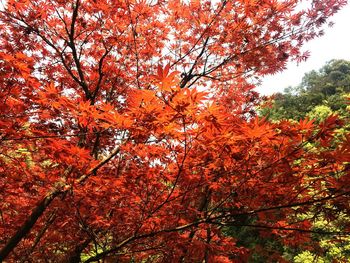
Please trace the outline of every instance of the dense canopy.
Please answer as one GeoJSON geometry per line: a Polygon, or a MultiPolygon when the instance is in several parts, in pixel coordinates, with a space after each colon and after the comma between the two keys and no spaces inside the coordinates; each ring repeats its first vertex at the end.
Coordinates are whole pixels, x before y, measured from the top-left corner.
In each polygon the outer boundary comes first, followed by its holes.
{"type": "Polygon", "coordinates": [[[314,117],[314,111],[319,107],[327,108],[327,112],[336,112],[341,115],[348,115],[347,105],[348,107],[347,99],[350,93],[350,61],[342,60],[331,60],[318,71],[313,70],[305,74],[300,84],[295,87],[289,87],[282,93],[278,93],[274,95],[274,107],[270,110],[264,109],[264,113],[269,113],[269,116],[274,119],[286,118],[289,119],[301,119],[307,117],[314,117]]]}
{"type": "MultiPolygon", "coordinates": [[[[283,121],[272,123],[255,115],[256,105],[260,102],[259,95],[252,90],[260,77],[282,70],[288,59],[303,60],[308,56],[300,50],[304,42],[320,35],[329,18],[345,4],[344,0],[315,0],[303,5],[297,0],[224,0],[220,1],[88,0],[6,0],[0,10],[0,260],[39,262],[95,262],[101,259],[112,262],[246,262],[252,253],[251,249],[227,234],[224,228],[245,226],[257,229],[260,237],[272,237],[286,246],[312,246],[312,223],[320,215],[330,221],[340,212],[349,214],[350,175],[349,171],[350,135],[334,143],[334,130],[343,124],[336,116],[331,116],[318,125],[306,119],[296,122],[283,121]],[[315,148],[307,147],[311,142],[315,148]]],[[[348,232],[348,225],[344,223],[342,231],[322,233],[336,238],[348,232]]],[[[269,253],[270,259],[282,261],[282,254],[269,253]]]]}

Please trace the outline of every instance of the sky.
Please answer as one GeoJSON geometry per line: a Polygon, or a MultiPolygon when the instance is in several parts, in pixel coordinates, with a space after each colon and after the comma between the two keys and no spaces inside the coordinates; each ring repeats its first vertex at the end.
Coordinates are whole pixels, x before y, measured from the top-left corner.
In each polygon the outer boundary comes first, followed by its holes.
{"type": "Polygon", "coordinates": [[[310,50],[310,56],[307,61],[296,65],[296,62],[291,62],[287,64],[287,69],[280,73],[270,76],[265,77],[261,86],[256,89],[262,94],[269,95],[278,92],[282,92],[285,87],[298,85],[301,81],[305,73],[310,71],[319,69],[328,61],[332,59],[343,59],[350,60],[350,4],[348,4],[330,19],[336,24],[331,28],[325,28],[325,34],[321,37],[313,40],[305,44],[303,50],[310,50]]]}

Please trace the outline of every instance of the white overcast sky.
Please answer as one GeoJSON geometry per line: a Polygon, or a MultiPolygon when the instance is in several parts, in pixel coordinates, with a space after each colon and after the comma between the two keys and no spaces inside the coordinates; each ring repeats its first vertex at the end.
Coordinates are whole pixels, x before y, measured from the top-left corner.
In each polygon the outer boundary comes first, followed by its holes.
{"type": "Polygon", "coordinates": [[[265,77],[261,86],[256,89],[263,94],[268,95],[272,94],[276,92],[281,92],[285,88],[289,86],[295,86],[300,83],[304,74],[314,69],[316,70],[320,68],[328,61],[332,59],[343,59],[350,60],[350,4],[348,4],[330,19],[336,24],[331,28],[325,28],[325,35],[319,38],[313,40],[305,44],[303,50],[309,50],[311,55],[306,62],[302,62],[297,67],[296,62],[291,62],[287,65],[287,69],[281,73],[265,77]]]}

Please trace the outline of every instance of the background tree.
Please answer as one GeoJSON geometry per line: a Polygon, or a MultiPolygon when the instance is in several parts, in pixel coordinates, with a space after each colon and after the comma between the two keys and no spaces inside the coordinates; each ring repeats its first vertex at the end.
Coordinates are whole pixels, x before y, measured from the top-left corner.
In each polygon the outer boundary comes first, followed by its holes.
{"type": "Polygon", "coordinates": [[[317,117],[318,114],[324,115],[331,112],[346,115],[347,113],[346,107],[348,106],[347,100],[350,90],[350,62],[343,60],[331,60],[318,71],[313,70],[305,75],[300,85],[288,88],[282,93],[276,94],[274,100],[274,107],[268,112],[271,118],[278,119],[286,118],[298,120],[307,116],[312,117],[317,117]]]}
{"type": "MultiPolygon", "coordinates": [[[[21,261],[30,260],[34,261],[93,262],[101,259],[122,262],[147,260],[157,262],[225,262],[244,261],[249,255],[249,248],[222,233],[222,228],[227,226],[259,228],[262,236],[270,236],[288,246],[308,244],[312,218],[300,218],[298,214],[318,209],[331,218],[333,212],[326,209],[329,205],[344,204],[340,210],[348,214],[349,172],[345,163],[349,158],[349,136],[335,148],[326,148],[334,141],[333,130],[342,125],[336,117],[328,118],[318,126],[307,121],[272,123],[255,116],[254,108],[259,101],[252,79],[282,70],[288,58],[305,59],[300,49],[304,42],[320,35],[325,21],[345,4],[344,0],[314,1],[300,10],[297,0],[275,1],[145,1],[115,1],[5,0],[0,13],[0,47],[1,126],[0,229],[1,245],[0,260],[21,261]],[[310,151],[304,146],[308,142],[319,146],[318,151],[310,151]],[[239,220],[244,216],[254,219],[248,222],[239,220]],[[198,91],[195,87],[206,88],[204,92],[198,91]]],[[[281,255],[273,254],[274,259],[281,259],[281,255]]]]}
{"type": "MultiPolygon", "coordinates": [[[[296,121],[306,117],[315,122],[320,123],[332,115],[338,115],[344,121],[345,125],[340,129],[335,130],[336,137],[341,138],[347,135],[349,130],[349,112],[348,99],[350,88],[350,62],[343,60],[331,60],[318,71],[313,70],[305,75],[301,84],[296,87],[286,89],[285,93],[274,96],[274,103],[272,108],[265,108],[260,112],[275,121],[281,121],[284,119],[290,119],[296,121]]],[[[332,262],[335,260],[345,261],[349,257],[350,251],[349,249],[350,245],[348,236],[337,237],[314,234],[312,239],[318,242],[317,246],[311,246],[305,250],[298,248],[293,250],[280,247],[281,251],[284,251],[285,257],[297,262],[332,262]],[[332,242],[335,238],[336,242],[332,242]]],[[[329,207],[327,208],[334,211],[334,218],[330,220],[324,217],[321,213],[314,216],[318,218],[313,224],[313,229],[321,229],[331,231],[342,231],[344,227],[349,221],[349,217],[338,210],[338,207],[329,207]]],[[[306,147],[314,151],[318,149],[316,145],[310,144],[306,147]]],[[[335,140],[332,147],[334,147],[340,140],[335,140]]]]}

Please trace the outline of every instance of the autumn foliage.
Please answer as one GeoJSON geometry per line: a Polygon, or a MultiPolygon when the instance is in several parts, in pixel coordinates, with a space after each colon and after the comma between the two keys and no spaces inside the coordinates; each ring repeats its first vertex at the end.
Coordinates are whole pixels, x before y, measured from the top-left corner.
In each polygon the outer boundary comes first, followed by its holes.
{"type": "MultiPolygon", "coordinates": [[[[312,222],[320,214],[332,222],[337,212],[350,213],[348,198],[350,191],[350,134],[334,142],[334,131],[343,124],[335,115],[318,125],[311,120],[271,122],[256,116],[255,111],[260,99],[254,88],[259,77],[282,70],[288,59],[303,60],[307,55],[300,50],[303,43],[322,34],[322,27],[335,12],[346,3],[342,0],[315,0],[309,5],[298,6],[298,0],[184,1],[30,0],[7,0],[0,10],[0,259],[10,262],[81,262],[94,262],[103,259],[113,262],[142,262],[247,262],[251,251],[237,243],[236,237],[225,235],[225,227],[249,226],[257,229],[259,235],[272,237],[287,246],[312,246],[312,222]]],[[[282,255],[272,253],[273,260],[282,260],[282,255]]],[[[345,223],[343,233],[324,233],[335,235],[347,233],[348,227],[345,223]]]]}

